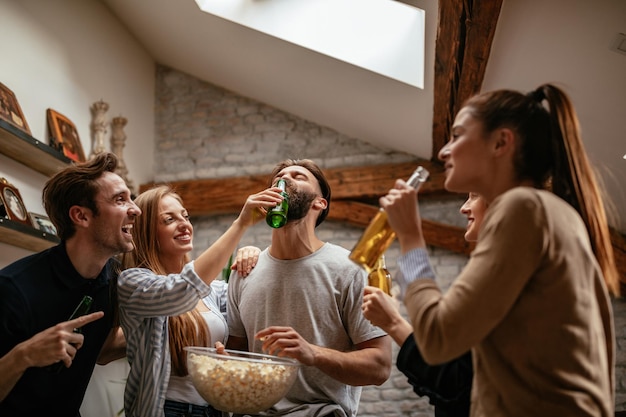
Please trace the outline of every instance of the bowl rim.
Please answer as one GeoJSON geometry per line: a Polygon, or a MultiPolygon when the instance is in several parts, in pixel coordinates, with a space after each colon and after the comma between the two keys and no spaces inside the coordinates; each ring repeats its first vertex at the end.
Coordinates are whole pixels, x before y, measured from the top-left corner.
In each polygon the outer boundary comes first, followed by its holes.
{"type": "Polygon", "coordinates": [[[275,365],[295,366],[300,367],[301,363],[295,359],[287,357],[281,357],[274,355],[229,349],[223,349],[227,353],[231,353],[234,355],[247,355],[250,357],[230,356],[217,353],[217,349],[212,347],[192,346],[187,346],[182,348],[188,353],[211,354],[211,356],[217,356],[223,359],[259,363],[267,365],[269,364],[267,359],[275,360],[276,361],[275,365]]]}

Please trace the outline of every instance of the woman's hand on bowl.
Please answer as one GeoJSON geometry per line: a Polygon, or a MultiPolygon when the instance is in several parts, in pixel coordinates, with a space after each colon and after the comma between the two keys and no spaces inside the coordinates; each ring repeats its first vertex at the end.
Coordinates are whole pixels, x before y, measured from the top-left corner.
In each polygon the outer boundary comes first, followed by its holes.
{"type": "Polygon", "coordinates": [[[218,341],[215,344],[216,353],[221,354],[228,355],[228,352],[225,351],[225,345],[222,343],[218,341]]]}

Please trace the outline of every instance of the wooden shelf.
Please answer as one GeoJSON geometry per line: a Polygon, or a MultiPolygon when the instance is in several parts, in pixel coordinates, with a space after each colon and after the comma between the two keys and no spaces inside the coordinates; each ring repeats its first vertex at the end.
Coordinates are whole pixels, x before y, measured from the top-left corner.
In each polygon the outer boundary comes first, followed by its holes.
{"type": "Polygon", "coordinates": [[[43,143],[29,135],[25,132],[9,123],[4,120],[0,119],[0,153],[4,154],[12,159],[21,163],[32,169],[45,175],[50,176],[69,165],[72,161],[57,150],[43,143]]]}
{"type": "MultiPolygon", "coordinates": [[[[4,120],[0,119],[0,153],[4,154],[10,158],[34,170],[47,176],[51,176],[60,170],[68,166],[72,161],[53,148],[35,139],[25,132],[4,120]]],[[[12,221],[3,217],[0,220],[0,242],[36,252],[46,249],[59,243],[59,238],[24,224],[12,221]]]]}
{"type": "Polygon", "coordinates": [[[32,227],[4,218],[0,218],[0,241],[8,244],[35,252],[42,251],[57,244],[61,241],[57,236],[46,233],[32,227]]]}

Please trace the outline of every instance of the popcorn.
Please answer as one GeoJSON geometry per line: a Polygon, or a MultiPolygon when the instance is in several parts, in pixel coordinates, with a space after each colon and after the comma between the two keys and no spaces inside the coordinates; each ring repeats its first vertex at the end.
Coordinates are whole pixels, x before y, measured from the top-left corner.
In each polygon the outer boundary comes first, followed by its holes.
{"type": "Polygon", "coordinates": [[[218,410],[243,414],[247,413],[254,414],[269,408],[281,399],[289,390],[296,378],[300,366],[296,363],[292,364],[282,359],[275,360],[268,358],[250,360],[239,360],[234,356],[213,354],[212,356],[194,352],[194,348],[188,348],[188,368],[193,382],[199,394],[210,404],[218,410]]]}

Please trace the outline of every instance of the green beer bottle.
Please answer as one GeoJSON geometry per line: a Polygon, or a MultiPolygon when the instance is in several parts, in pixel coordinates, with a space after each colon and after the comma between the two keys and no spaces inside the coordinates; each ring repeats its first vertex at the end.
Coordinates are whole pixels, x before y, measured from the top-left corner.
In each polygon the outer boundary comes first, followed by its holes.
{"type": "MultiPolygon", "coordinates": [[[[87,314],[90,312],[93,301],[92,297],[85,295],[72,314],[68,320],[72,320],[87,314]]],[[[65,368],[65,364],[62,362],[58,362],[48,366],[47,369],[55,373],[59,372],[65,368]]],[[[74,333],[82,333],[80,328],[73,329],[74,333]]]]}
{"type": "Polygon", "coordinates": [[[279,228],[283,226],[287,223],[288,201],[288,195],[286,191],[286,181],[282,179],[279,179],[276,184],[276,187],[278,187],[282,190],[281,194],[283,197],[283,201],[268,211],[266,217],[266,221],[269,226],[273,228],[279,228]]]}

